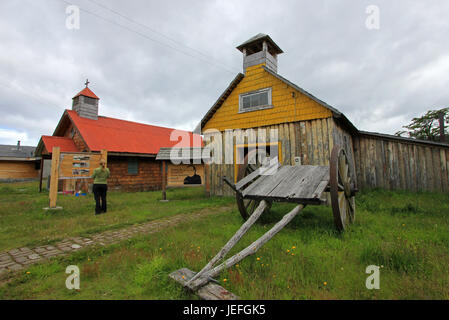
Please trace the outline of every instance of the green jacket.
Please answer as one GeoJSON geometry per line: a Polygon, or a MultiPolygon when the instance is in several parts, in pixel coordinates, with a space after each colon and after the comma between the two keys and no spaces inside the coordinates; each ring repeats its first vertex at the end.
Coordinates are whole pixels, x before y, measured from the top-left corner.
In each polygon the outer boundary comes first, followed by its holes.
{"type": "Polygon", "coordinates": [[[109,178],[110,174],[110,172],[108,168],[105,168],[104,172],[101,167],[99,167],[94,170],[92,177],[94,180],[94,184],[107,184],[107,178],[109,178]]]}

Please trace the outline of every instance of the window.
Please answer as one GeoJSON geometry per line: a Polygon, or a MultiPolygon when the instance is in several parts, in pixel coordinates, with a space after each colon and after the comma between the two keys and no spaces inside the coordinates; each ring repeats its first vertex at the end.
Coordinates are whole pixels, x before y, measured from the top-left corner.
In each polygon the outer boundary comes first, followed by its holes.
{"type": "Polygon", "coordinates": [[[94,105],[96,104],[96,99],[88,97],[85,96],[84,98],[84,102],[87,104],[94,105]]]}
{"type": "Polygon", "coordinates": [[[254,92],[246,93],[240,95],[239,104],[239,112],[244,112],[262,109],[273,107],[271,105],[272,101],[271,100],[271,88],[265,88],[267,89],[262,89],[254,92]]]}
{"type": "Polygon", "coordinates": [[[136,159],[128,159],[128,174],[138,174],[138,160],[136,159]]]}

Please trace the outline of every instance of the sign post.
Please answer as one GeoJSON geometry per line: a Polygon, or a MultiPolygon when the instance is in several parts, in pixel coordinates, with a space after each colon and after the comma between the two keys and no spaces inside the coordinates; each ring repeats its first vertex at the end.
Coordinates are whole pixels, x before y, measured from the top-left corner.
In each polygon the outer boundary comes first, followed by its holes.
{"type": "Polygon", "coordinates": [[[50,203],[49,204],[50,209],[54,209],[57,207],[56,206],[58,187],[59,166],[60,160],[60,147],[53,147],[52,152],[51,173],[50,189],[49,194],[50,203]]]}

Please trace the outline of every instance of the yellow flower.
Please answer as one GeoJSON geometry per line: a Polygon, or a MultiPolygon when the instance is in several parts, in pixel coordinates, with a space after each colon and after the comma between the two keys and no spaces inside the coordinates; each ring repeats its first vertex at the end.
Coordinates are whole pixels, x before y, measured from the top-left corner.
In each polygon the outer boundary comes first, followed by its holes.
{"type": "Polygon", "coordinates": [[[259,261],[260,259],[261,258],[257,257],[256,260],[259,261]]]}
{"type": "Polygon", "coordinates": [[[26,274],[30,274],[29,270],[27,273],[26,271],[26,274]]]}
{"type": "Polygon", "coordinates": [[[223,282],[226,282],[228,280],[225,278],[224,277],[223,282]]]}
{"type": "Polygon", "coordinates": [[[287,253],[291,252],[289,251],[291,250],[287,249],[287,253]]]}
{"type": "Polygon", "coordinates": [[[182,276],[182,279],[185,279],[185,276],[182,276]]]}
{"type": "Polygon", "coordinates": [[[328,285],[327,284],[327,282],[323,282],[324,286],[328,285]]]}
{"type": "Polygon", "coordinates": [[[292,246],[292,249],[296,249],[296,246],[292,246]]]}
{"type": "Polygon", "coordinates": [[[163,248],[159,248],[160,252],[162,249],[163,248]]]}

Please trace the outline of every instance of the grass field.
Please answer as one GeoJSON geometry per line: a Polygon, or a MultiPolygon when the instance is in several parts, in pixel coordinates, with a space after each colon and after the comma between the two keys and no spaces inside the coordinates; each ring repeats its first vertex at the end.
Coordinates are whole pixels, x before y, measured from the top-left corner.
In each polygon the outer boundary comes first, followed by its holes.
{"type": "MultiPolygon", "coordinates": [[[[221,274],[217,279],[225,287],[243,299],[449,299],[449,195],[426,193],[392,192],[381,190],[373,190],[357,194],[357,221],[342,235],[334,230],[331,209],[323,206],[309,206],[283,230],[254,255],[221,274]],[[365,270],[368,265],[380,265],[380,290],[368,290],[365,286],[366,275],[365,270]]],[[[241,225],[242,221],[234,206],[227,212],[184,223],[151,235],[137,237],[119,244],[99,249],[90,249],[30,267],[12,278],[0,281],[0,299],[197,299],[194,295],[187,293],[167,275],[171,272],[184,266],[197,272],[216,253],[241,225]],[[65,288],[65,267],[75,264],[81,269],[81,288],[78,292],[65,288]]],[[[92,222],[92,199],[61,198],[61,205],[69,209],[46,216],[39,209],[46,204],[44,195],[37,195],[32,186],[9,185],[0,195],[1,229],[1,245],[6,248],[30,242],[40,242],[39,237],[43,235],[52,239],[57,237],[59,228],[66,234],[105,229],[173,214],[186,214],[198,209],[214,210],[216,206],[228,205],[233,202],[233,198],[219,198],[205,199],[201,189],[171,190],[168,197],[179,200],[166,204],[159,203],[160,192],[150,192],[130,194],[110,193],[111,211],[107,221],[92,222]],[[21,227],[23,235],[12,225],[21,223],[33,228],[35,233],[26,231],[27,227],[21,227]],[[125,201],[132,198],[132,207],[126,207],[125,201]],[[11,217],[14,211],[9,207],[15,207],[17,217],[11,217]],[[67,221],[77,226],[71,229],[67,221]],[[19,193],[18,188],[27,189],[19,193]],[[24,193],[25,200],[19,200],[24,193]],[[25,201],[27,205],[16,202],[25,201]]],[[[241,249],[268,230],[292,205],[275,204],[272,211],[253,227],[231,253],[241,249]]]]}

